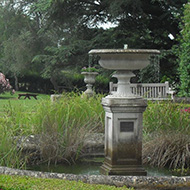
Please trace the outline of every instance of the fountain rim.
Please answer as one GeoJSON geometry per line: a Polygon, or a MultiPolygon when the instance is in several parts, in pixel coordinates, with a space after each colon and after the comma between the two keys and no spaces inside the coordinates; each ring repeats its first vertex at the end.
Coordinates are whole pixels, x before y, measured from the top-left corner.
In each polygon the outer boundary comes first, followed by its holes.
{"type": "Polygon", "coordinates": [[[155,49],[93,49],[89,51],[88,54],[100,55],[103,54],[160,54],[160,51],[155,49]]]}

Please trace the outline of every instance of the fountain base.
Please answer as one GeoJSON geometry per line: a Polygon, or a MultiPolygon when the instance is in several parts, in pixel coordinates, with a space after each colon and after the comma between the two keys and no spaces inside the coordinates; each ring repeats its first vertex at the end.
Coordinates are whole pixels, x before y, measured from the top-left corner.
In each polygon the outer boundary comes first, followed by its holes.
{"type": "Polygon", "coordinates": [[[143,169],[142,164],[142,125],[143,113],[145,110],[147,105],[147,101],[142,98],[128,97],[112,97],[108,96],[108,97],[102,99],[102,104],[104,108],[105,112],[105,158],[104,163],[101,168],[101,173],[107,175],[136,175],[141,176],[147,174],[145,170],[143,169]]]}
{"type": "Polygon", "coordinates": [[[104,162],[104,163],[100,168],[100,173],[104,175],[117,175],[134,176],[146,176],[147,174],[147,173],[141,165],[140,166],[134,165],[111,165],[108,163],[104,162]]]}

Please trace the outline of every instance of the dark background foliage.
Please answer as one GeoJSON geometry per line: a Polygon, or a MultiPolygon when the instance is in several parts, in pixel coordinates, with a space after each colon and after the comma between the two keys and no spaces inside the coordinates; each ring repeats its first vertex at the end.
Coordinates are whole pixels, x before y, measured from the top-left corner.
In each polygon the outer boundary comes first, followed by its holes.
{"type": "MultiPolygon", "coordinates": [[[[180,24],[183,13],[183,7],[187,0],[164,1],[160,0],[96,0],[82,0],[78,1],[74,0],[33,0],[18,0],[0,0],[0,33],[1,37],[0,42],[0,70],[13,80],[10,81],[18,91],[20,85],[24,91],[24,86],[19,84],[24,82],[33,86],[33,78],[35,78],[36,85],[40,87],[42,85],[41,89],[31,87],[32,92],[38,89],[41,92],[46,92],[59,91],[59,86],[63,86],[66,91],[72,88],[81,88],[84,84],[81,77],[75,77],[72,81],[70,76],[78,75],[82,67],[89,65],[88,51],[92,49],[113,48],[122,48],[125,43],[130,48],[160,49],[162,53],[160,57],[160,61],[154,59],[149,67],[140,72],[137,70],[137,78],[133,81],[138,82],[158,82],[167,80],[174,85],[179,84],[179,76],[177,71],[179,64],[172,48],[174,45],[178,45],[177,37],[180,33],[180,24]],[[112,27],[107,28],[103,28],[104,24],[110,22],[112,27]],[[46,82],[42,86],[43,80],[52,83],[45,86],[46,82]]],[[[111,73],[103,69],[99,72],[101,76],[96,87],[101,88],[100,91],[106,91],[108,88],[108,79],[111,73]]],[[[93,66],[99,67],[97,62],[92,62],[93,66]]]]}

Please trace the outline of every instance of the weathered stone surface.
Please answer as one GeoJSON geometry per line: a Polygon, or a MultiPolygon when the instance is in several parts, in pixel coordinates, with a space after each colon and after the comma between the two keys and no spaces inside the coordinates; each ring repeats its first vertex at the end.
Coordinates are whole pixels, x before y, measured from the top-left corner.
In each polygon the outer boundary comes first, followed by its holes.
{"type": "Polygon", "coordinates": [[[147,105],[145,100],[141,98],[133,98],[125,97],[121,98],[109,97],[108,96],[102,100],[102,104],[105,111],[105,159],[103,164],[101,168],[101,173],[109,175],[135,175],[140,176],[148,174],[142,167],[142,121],[143,117],[142,116],[143,112],[146,108],[147,105]]]}
{"type": "MultiPolygon", "coordinates": [[[[87,136],[84,140],[84,146],[82,152],[82,157],[100,156],[104,156],[104,141],[105,135],[102,133],[95,133],[87,136]]],[[[33,153],[33,157],[35,157],[35,160],[39,159],[40,157],[40,136],[36,135],[32,135],[28,136],[14,137],[17,143],[17,147],[18,149],[22,149],[23,153],[33,153]],[[38,156],[39,158],[37,158],[38,156]]]]}
{"type": "Polygon", "coordinates": [[[38,135],[31,135],[29,136],[23,136],[19,137],[21,136],[14,137],[17,142],[17,147],[22,149],[23,150],[38,151],[40,150],[39,145],[40,142],[39,137],[38,135]]]}
{"type": "Polygon", "coordinates": [[[83,157],[90,156],[104,156],[104,143],[105,135],[102,133],[96,133],[88,135],[84,141],[84,146],[82,151],[82,155],[83,157]]]}
{"type": "Polygon", "coordinates": [[[23,170],[13,169],[6,167],[0,167],[0,174],[13,175],[26,176],[40,178],[52,178],[63,179],[73,181],[81,181],[85,183],[94,184],[102,184],[111,185],[119,187],[121,187],[125,185],[127,187],[133,187],[137,190],[165,190],[169,189],[174,190],[189,190],[190,188],[190,177],[161,177],[131,176],[116,176],[94,175],[77,175],[60,173],[56,173],[40,172],[23,170]]]}

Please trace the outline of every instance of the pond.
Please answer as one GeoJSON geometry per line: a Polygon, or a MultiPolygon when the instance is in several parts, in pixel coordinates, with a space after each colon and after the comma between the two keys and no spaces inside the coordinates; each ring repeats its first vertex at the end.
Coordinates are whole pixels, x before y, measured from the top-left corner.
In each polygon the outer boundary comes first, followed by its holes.
{"type": "MultiPolygon", "coordinates": [[[[68,173],[72,174],[95,175],[100,175],[99,169],[100,169],[101,164],[77,163],[79,164],[69,165],[51,165],[49,166],[45,165],[41,165],[31,166],[27,168],[28,170],[37,171],[49,172],[58,173],[64,173],[68,174],[68,173]]],[[[173,175],[172,172],[166,169],[161,169],[150,167],[145,167],[146,170],[148,174],[146,175],[151,176],[171,176],[173,175]]]]}

